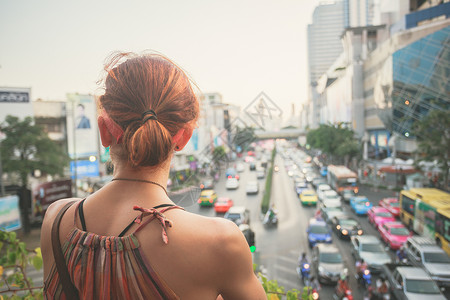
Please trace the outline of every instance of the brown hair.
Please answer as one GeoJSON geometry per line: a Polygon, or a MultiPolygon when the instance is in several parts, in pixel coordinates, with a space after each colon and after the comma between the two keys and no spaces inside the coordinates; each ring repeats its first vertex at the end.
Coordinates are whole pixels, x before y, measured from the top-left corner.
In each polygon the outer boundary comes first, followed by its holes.
{"type": "Polygon", "coordinates": [[[172,137],[183,127],[192,121],[196,122],[199,112],[199,104],[188,77],[183,71],[167,58],[159,54],[149,54],[139,55],[132,53],[118,53],[111,56],[105,65],[105,70],[107,74],[105,81],[105,94],[99,97],[100,107],[124,130],[123,141],[123,147],[125,151],[121,151],[120,159],[126,159],[134,166],[155,166],[166,160],[174,147],[172,137]],[[156,113],[157,118],[147,118],[143,113],[152,110],[156,113]]]}

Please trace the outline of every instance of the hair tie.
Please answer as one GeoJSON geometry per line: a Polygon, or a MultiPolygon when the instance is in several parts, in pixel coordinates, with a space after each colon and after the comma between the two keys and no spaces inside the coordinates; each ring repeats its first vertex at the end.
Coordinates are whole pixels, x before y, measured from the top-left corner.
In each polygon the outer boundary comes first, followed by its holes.
{"type": "Polygon", "coordinates": [[[142,123],[146,123],[149,119],[156,120],[157,120],[157,116],[155,110],[154,112],[153,108],[142,113],[142,123]]]}

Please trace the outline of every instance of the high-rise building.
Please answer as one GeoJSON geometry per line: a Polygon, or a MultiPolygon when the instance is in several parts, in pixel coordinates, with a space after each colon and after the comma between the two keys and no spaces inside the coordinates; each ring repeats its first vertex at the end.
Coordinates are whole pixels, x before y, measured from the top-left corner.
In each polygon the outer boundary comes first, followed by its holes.
{"type": "Polygon", "coordinates": [[[336,1],[332,2],[328,1],[326,2],[322,2],[314,9],[312,24],[309,24],[307,29],[308,35],[308,52],[309,74],[309,79],[312,86],[320,78],[341,53],[343,49],[340,37],[344,29],[344,5],[342,1],[336,1]]]}
{"type": "Polygon", "coordinates": [[[375,0],[344,0],[344,25],[346,28],[351,27],[359,27],[373,25],[377,25],[378,21],[375,20],[376,10],[376,5],[375,0]]]}

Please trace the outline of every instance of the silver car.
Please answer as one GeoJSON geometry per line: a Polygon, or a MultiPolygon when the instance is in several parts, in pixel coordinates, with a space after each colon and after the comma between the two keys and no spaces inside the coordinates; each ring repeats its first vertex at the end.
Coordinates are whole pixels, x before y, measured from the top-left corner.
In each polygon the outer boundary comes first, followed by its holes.
{"type": "Polygon", "coordinates": [[[319,281],[319,282],[324,283],[332,284],[337,282],[340,278],[341,272],[346,272],[342,257],[338,249],[335,245],[331,244],[318,244],[313,248],[312,255],[312,267],[311,269],[313,273],[319,281]]]}
{"type": "Polygon", "coordinates": [[[380,272],[383,264],[392,262],[392,259],[386,251],[381,242],[377,237],[370,235],[362,235],[360,236],[352,236],[351,239],[352,253],[353,257],[357,260],[363,259],[367,264],[372,272],[380,272]]]}

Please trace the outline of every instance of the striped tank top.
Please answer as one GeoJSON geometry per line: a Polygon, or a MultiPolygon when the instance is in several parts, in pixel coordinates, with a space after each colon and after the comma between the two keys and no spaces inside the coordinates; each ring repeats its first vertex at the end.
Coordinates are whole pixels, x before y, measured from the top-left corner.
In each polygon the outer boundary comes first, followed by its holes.
{"type": "MultiPolygon", "coordinates": [[[[164,212],[171,209],[183,209],[179,206],[167,204],[148,209],[137,206],[133,209],[142,212],[117,236],[104,236],[86,231],[83,210],[84,199],[77,204],[74,216],[74,227],[67,236],[62,248],[71,279],[78,291],[80,299],[180,299],[153,269],[142,251],[135,233],[139,231],[147,224],[155,220],[160,223],[162,230],[163,243],[168,244],[167,227],[172,227],[172,222],[164,216],[164,212]],[[124,235],[135,222],[141,225],[130,235],[124,235]],[[76,227],[76,216],[79,215],[83,230],[76,227]]],[[[54,263],[44,284],[44,298],[49,299],[66,299],[62,287],[55,264],[54,263]]]]}

